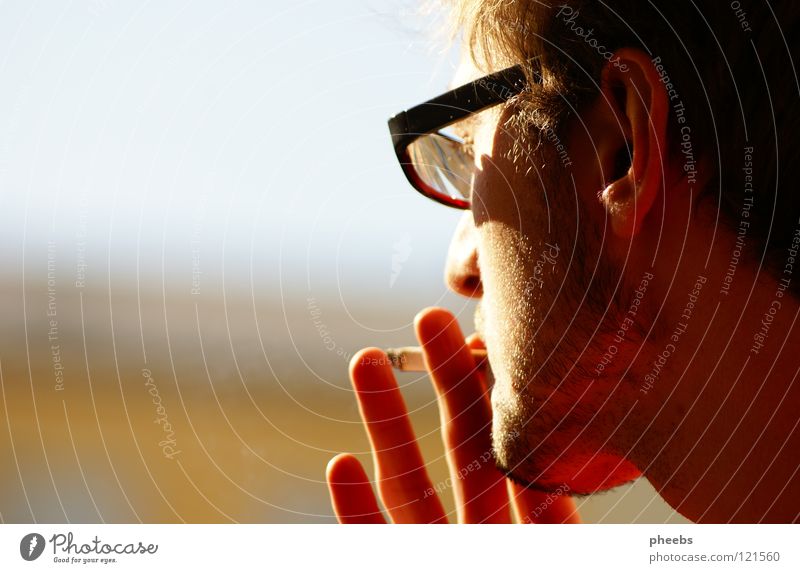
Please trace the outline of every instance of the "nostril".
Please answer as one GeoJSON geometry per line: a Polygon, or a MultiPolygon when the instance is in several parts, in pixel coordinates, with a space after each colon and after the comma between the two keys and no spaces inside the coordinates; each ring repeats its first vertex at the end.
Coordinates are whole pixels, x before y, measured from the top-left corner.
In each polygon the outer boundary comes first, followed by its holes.
{"type": "Polygon", "coordinates": [[[481,281],[479,277],[474,275],[467,275],[462,281],[462,285],[463,293],[467,296],[477,296],[482,294],[482,288],[481,281]]]}

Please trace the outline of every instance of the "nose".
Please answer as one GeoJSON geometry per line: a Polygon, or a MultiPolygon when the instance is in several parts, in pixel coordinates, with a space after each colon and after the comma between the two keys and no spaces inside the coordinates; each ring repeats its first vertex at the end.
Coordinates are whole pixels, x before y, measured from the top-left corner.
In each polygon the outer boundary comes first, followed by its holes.
{"type": "Polygon", "coordinates": [[[448,287],[455,292],[467,297],[479,298],[483,295],[480,273],[477,245],[477,235],[472,212],[468,210],[463,215],[456,229],[449,248],[445,272],[445,281],[448,287]]]}

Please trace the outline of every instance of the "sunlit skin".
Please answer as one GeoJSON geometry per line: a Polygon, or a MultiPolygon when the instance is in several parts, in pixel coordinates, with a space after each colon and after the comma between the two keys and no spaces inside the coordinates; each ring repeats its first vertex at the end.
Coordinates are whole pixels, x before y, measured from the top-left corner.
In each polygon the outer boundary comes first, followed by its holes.
{"type": "MultiPolygon", "coordinates": [[[[476,115],[469,124],[477,155],[472,204],[455,233],[446,268],[446,282],[455,292],[480,299],[477,335],[465,343],[452,315],[440,309],[423,310],[415,323],[442,411],[443,438],[452,474],[490,448],[498,466],[468,474],[455,489],[459,521],[507,521],[516,502],[523,521],[577,521],[570,498],[561,497],[536,519],[525,519],[526,508],[536,507],[548,492],[593,493],[645,476],[672,507],[694,522],[783,522],[800,520],[798,401],[798,301],[788,292],[781,296],[763,349],[752,353],[753,336],[779,290],[777,280],[750,261],[742,260],[728,295],[719,293],[736,235],[717,218],[713,201],[701,196],[713,163],[701,156],[698,181],[689,181],[668,129],[669,100],[650,59],[639,50],[625,49],[616,54],[627,67],[606,67],[596,99],[573,116],[561,140],[568,150],[572,166],[565,166],[547,139],[533,150],[507,120],[515,113],[513,104],[476,115]],[[490,368],[476,370],[464,344],[487,346],[490,368]],[[516,484],[508,490],[504,473],[516,484]]],[[[360,364],[364,357],[382,358],[379,349],[367,349],[355,358],[350,373],[374,452],[377,490],[393,522],[445,520],[439,498],[420,495],[430,484],[389,366],[360,364]]],[[[383,520],[367,476],[354,457],[343,454],[330,462],[328,478],[336,514],[341,522],[383,520]]],[[[465,58],[455,83],[484,75],[465,58]]]]}
{"type": "MultiPolygon", "coordinates": [[[[362,350],[352,359],[350,374],[373,452],[378,492],[391,520],[396,523],[442,523],[455,520],[471,523],[508,523],[513,515],[522,522],[571,522],[577,520],[572,501],[569,497],[550,496],[551,502],[544,503],[548,495],[514,486],[486,460],[491,448],[490,428],[491,412],[482,366],[476,365],[468,349],[482,347],[481,340],[474,336],[466,341],[453,315],[442,309],[425,309],[415,319],[415,329],[429,368],[438,399],[442,423],[442,435],[452,479],[457,515],[447,516],[437,493],[430,494],[434,487],[428,475],[408,417],[404,402],[384,352],[375,348],[362,350]],[[457,478],[461,468],[469,468],[461,478],[457,478]]],[[[329,463],[327,475],[335,511],[341,523],[381,523],[385,521],[380,512],[367,475],[355,457],[343,453],[329,463]]]]}

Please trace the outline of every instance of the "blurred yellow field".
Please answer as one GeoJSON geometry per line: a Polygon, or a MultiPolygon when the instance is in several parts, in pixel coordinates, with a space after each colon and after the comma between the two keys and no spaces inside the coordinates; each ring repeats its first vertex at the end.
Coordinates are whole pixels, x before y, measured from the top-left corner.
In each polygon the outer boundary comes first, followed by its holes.
{"type": "MultiPolygon", "coordinates": [[[[29,289],[24,304],[3,305],[2,377],[0,514],[5,522],[334,522],[323,478],[326,462],[339,451],[355,452],[371,468],[368,445],[347,379],[347,359],[325,344],[304,300],[284,300],[284,310],[265,304],[255,316],[246,297],[234,297],[226,312],[221,300],[168,296],[165,303],[152,295],[141,299],[142,321],[139,333],[139,303],[134,293],[87,292],[59,286],[56,299],[57,340],[52,340],[46,291],[29,289]],[[283,313],[296,333],[290,341],[283,313]],[[56,363],[53,358],[53,344],[60,346],[56,363]],[[263,352],[259,343],[259,327],[266,345],[263,352]]],[[[643,483],[579,501],[585,521],[622,522],[683,521],[657,497],[647,483],[643,483]]],[[[446,484],[448,475],[439,438],[439,418],[430,384],[424,376],[408,373],[399,378],[435,484],[446,484]]],[[[411,339],[408,328],[386,333],[359,333],[333,305],[318,300],[325,313],[325,331],[351,352],[368,343],[382,344],[411,339]]],[[[396,314],[413,313],[406,303],[375,317],[390,325],[405,320],[396,314]]],[[[21,285],[6,285],[3,299],[21,301],[21,285]]],[[[453,501],[444,486],[443,498],[451,511],[453,501]]]]}

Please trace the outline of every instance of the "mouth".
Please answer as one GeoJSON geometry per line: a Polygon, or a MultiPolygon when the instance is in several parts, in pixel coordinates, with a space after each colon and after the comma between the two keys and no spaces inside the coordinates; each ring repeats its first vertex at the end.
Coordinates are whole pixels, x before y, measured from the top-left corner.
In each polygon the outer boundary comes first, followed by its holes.
{"type": "MultiPolygon", "coordinates": [[[[494,380],[492,373],[489,356],[487,351],[486,357],[476,361],[476,368],[483,373],[485,381],[487,385],[487,390],[491,391],[494,380]]],[[[469,348],[475,350],[487,350],[483,337],[480,332],[477,331],[467,337],[466,341],[469,348]]]]}
{"type": "Polygon", "coordinates": [[[484,318],[482,310],[482,301],[479,301],[475,308],[474,321],[475,332],[467,338],[467,343],[471,348],[487,350],[487,356],[478,365],[478,369],[483,373],[488,392],[492,390],[494,379],[487,348],[485,343],[484,330],[484,318]]]}
{"type": "Polygon", "coordinates": [[[469,347],[473,349],[486,349],[486,347],[483,336],[480,332],[476,331],[467,337],[466,341],[469,347]]]}

